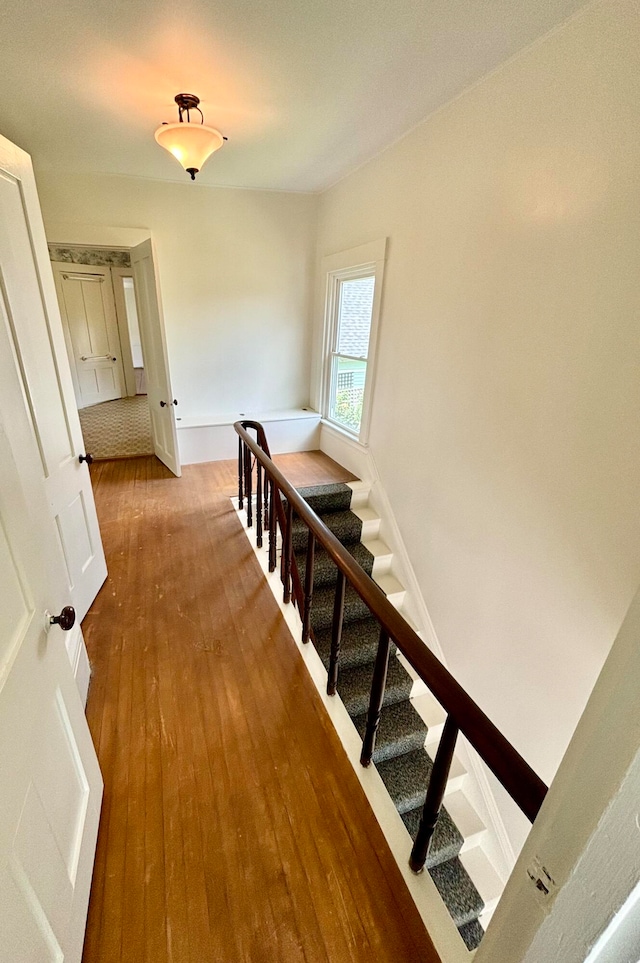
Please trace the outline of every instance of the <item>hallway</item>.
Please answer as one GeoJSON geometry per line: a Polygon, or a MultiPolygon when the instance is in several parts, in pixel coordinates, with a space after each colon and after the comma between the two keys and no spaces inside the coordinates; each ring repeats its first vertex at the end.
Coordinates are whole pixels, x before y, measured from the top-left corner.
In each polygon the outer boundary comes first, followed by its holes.
{"type": "MultiPolygon", "coordinates": [[[[93,669],[87,713],[105,779],[105,793],[83,963],[209,963],[259,963],[377,961],[437,963],[437,957],[382,836],[266,584],[229,500],[236,488],[235,462],[189,465],[177,480],[153,457],[93,464],[92,476],[110,575],[82,625],[93,669]]],[[[276,457],[295,485],[316,484],[352,477],[318,452],[276,457]]]]}

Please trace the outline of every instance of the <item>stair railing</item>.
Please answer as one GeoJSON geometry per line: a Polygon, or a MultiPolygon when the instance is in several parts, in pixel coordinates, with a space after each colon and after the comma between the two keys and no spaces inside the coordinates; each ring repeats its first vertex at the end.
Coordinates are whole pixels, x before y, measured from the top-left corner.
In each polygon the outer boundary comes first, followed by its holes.
{"type": "Polygon", "coordinates": [[[303,642],[308,642],[312,635],[311,623],[315,549],[319,542],[338,568],[334,602],[327,693],[333,696],[337,690],[340,650],[346,586],[352,586],[381,628],[373,672],[367,721],[360,761],[366,768],[372,761],[384,697],[391,642],[395,644],[447,713],[445,724],[433,764],[420,823],[409,861],[411,869],[417,873],[423,871],[442,805],[458,734],[463,734],[529,820],[534,822],[547,792],[547,786],[460,685],[389,601],[378,585],[365,572],[272,461],[263,425],[254,421],[239,421],[233,425],[239,436],[238,463],[238,502],[241,510],[246,500],[247,526],[253,526],[252,474],[256,468],[256,542],[261,547],[263,535],[263,519],[268,519],[269,541],[269,572],[275,571],[277,559],[277,527],[282,535],[281,575],[284,603],[294,601],[301,613],[303,642]],[[308,534],[304,586],[301,581],[292,547],[294,513],[307,526],[308,534]],[[247,429],[256,431],[256,440],[250,436],[247,429]]]}

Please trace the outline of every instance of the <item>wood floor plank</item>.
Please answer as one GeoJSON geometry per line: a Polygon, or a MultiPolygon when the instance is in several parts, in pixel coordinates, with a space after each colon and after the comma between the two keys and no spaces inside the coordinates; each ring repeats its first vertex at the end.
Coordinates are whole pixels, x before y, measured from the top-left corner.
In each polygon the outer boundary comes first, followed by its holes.
{"type": "MultiPolygon", "coordinates": [[[[358,963],[362,961],[439,963],[431,943],[230,503],[237,487],[235,461],[188,466],[177,480],[154,458],[105,462],[92,466],[92,477],[110,575],[82,626],[93,666],[87,713],[105,779],[105,795],[83,961],[87,963],[358,963]]],[[[297,486],[351,480],[353,476],[317,451],[274,458],[297,486]]]]}

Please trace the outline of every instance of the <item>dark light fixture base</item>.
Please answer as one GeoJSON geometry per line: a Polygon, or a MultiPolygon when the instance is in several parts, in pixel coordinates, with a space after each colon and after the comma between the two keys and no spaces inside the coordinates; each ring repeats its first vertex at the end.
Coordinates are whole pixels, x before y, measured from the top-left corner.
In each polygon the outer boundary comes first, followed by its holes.
{"type": "Polygon", "coordinates": [[[186,172],[191,175],[190,176],[192,180],[195,180],[195,174],[199,172],[198,169],[194,168],[186,168],[186,172]]]}
{"type": "Polygon", "coordinates": [[[175,100],[180,110],[189,110],[197,108],[201,100],[195,95],[187,93],[180,93],[175,96],[175,100]]]}

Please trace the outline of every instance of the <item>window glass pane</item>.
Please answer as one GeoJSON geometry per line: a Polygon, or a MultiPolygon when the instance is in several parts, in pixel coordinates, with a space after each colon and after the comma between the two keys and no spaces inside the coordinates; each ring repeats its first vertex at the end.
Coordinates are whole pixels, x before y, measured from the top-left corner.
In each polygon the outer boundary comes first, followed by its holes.
{"type": "Polygon", "coordinates": [[[336,350],[338,354],[367,358],[371,324],[375,277],[371,276],[363,278],[342,281],[340,285],[340,295],[338,313],[338,336],[336,350]]]}
{"type": "Polygon", "coordinates": [[[332,377],[331,406],[330,417],[350,430],[357,433],[360,429],[366,373],[367,362],[334,356],[332,370],[332,377]]]}

